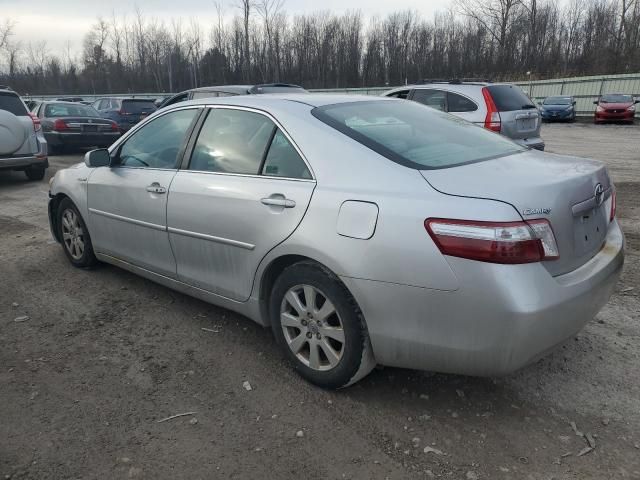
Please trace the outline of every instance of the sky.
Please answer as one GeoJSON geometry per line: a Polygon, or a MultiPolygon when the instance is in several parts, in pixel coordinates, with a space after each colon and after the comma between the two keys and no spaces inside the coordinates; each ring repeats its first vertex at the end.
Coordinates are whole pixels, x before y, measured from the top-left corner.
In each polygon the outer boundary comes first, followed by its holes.
{"type": "MultiPolygon", "coordinates": [[[[180,17],[187,21],[191,18],[196,18],[205,26],[215,18],[214,0],[60,0],[0,0],[0,21],[7,17],[16,23],[14,39],[25,43],[46,40],[48,50],[52,53],[62,54],[68,43],[75,52],[80,51],[83,37],[98,16],[110,18],[114,12],[119,17],[126,14],[131,16],[137,5],[146,17],[154,17],[168,22],[173,18],[180,17]]],[[[284,7],[289,14],[307,13],[319,10],[327,10],[338,13],[359,9],[367,17],[386,14],[393,11],[412,9],[429,18],[437,11],[445,11],[453,0],[285,0],[284,7]]],[[[223,0],[226,15],[233,15],[236,10],[237,0],[223,0]]]]}

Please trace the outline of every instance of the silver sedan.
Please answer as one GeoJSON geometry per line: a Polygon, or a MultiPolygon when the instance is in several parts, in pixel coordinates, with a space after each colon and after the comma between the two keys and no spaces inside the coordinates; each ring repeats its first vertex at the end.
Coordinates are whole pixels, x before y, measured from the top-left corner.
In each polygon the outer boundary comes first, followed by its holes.
{"type": "Polygon", "coordinates": [[[327,388],[345,387],[365,376],[375,364],[474,375],[507,374],[533,361],[578,332],[608,300],[622,268],[624,239],[615,216],[615,190],[603,163],[533,151],[465,121],[412,102],[379,98],[311,94],[203,99],[176,105],[156,112],[108,148],[87,153],[84,163],[58,172],[51,182],[49,213],[52,232],[74,267],[90,267],[98,261],[111,263],[179,291],[238,312],[271,329],[297,371],[309,381],[327,388]]]}

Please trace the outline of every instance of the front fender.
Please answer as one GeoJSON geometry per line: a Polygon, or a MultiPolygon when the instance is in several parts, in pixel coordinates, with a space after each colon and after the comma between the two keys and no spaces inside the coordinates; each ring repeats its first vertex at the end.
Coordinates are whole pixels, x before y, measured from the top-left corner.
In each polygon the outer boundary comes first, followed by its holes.
{"type": "Polygon", "coordinates": [[[57,172],[51,184],[50,195],[53,198],[59,198],[63,196],[69,197],[75,205],[86,222],[88,215],[87,186],[88,181],[93,169],[87,167],[84,163],[80,163],[66,169],[61,170],[57,172]]]}

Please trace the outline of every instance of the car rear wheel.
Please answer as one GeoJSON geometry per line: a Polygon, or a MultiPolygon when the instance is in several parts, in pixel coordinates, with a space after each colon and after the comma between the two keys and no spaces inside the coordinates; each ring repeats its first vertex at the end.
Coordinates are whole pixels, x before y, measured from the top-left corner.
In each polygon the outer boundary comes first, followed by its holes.
{"type": "Polygon", "coordinates": [[[97,262],[92,246],[91,239],[87,227],[78,210],[71,200],[65,198],[60,203],[58,207],[57,222],[59,238],[60,238],[64,252],[71,263],[78,268],[88,268],[94,266],[97,262]]]}
{"type": "Polygon", "coordinates": [[[270,310],[272,326],[275,337],[296,370],[308,381],[324,388],[339,388],[347,386],[366,376],[375,365],[363,315],[355,301],[344,285],[332,272],[314,262],[301,262],[286,268],[277,280],[271,293],[270,310]]]}
{"type": "Polygon", "coordinates": [[[29,180],[38,181],[43,180],[45,173],[46,169],[43,167],[30,167],[25,170],[26,175],[29,180]]]}

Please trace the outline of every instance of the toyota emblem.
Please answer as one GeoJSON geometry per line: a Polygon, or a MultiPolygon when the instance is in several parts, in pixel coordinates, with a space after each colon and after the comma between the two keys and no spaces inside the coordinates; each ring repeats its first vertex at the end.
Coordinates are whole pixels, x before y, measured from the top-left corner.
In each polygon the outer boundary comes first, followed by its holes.
{"type": "Polygon", "coordinates": [[[594,196],[595,200],[597,206],[599,206],[603,203],[604,197],[604,188],[601,183],[598,183],[595,188],[594,196]]]}

